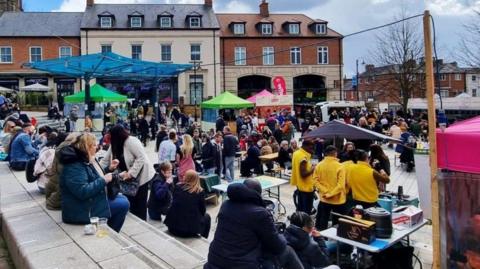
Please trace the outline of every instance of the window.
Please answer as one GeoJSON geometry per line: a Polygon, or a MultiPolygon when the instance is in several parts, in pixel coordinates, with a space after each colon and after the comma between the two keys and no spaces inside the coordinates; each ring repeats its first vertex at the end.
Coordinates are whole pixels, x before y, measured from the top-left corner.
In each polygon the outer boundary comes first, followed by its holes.
{"type": "Polygon", "coordinates": [[[476,81],[476,76],[474,75],[473,74],[471,80],[474,81],[476,81]]]}
{"type": "Polygon", "coordinates": [[[263,50],[263,65],[274,65],[274,48],[272,47],[264,47],[263,50]]]}
{"type": "Polygon", "coordinates": [[[142,45],[132,45],[132,59],[139,60],[143,59],[142,58],[142,45]]]}
{"type": "Polygon", "coordinates": [[[0,47],[0,63],[12,63],[12,48],[10,47],[0,47]]]}
{"type": "Polygon", "coordinates": [[[325,34],[326,32],[326,25],[324,24],[316,24],[315,30],[316,34],[325,34]]]}
{"type": "Polygon", "coordinates": [[[290,49],[290,52],[291,64],[301,64],[301,49],[297,47],[294,47],[290,49]]]}
{"type": "Polygon", "coordinates": [[[203,75],[190,75],[189,77],[190,91],[190,104],[199,104],[204,101],[203,100],[203,90],[204,86],[203,81],[203,75]]]}
{"type": "Polygon", "coordinates": [[[318,53],[318,64],[328,64],[328,47],[322,46],[323,47],[318,47],[317,51],[318,53]]]}
{"type": "Polygon", "coordinates": [[[234,34],[238,35],[242,35],[245,34],[245,24],[241,23],[235,23],[234,25],[233,23],[234,29],[234,34]]]}
{"type": "Polygon", "coordinates": [[[197,28],[201,27],[201,21],[200,17],[190,17],[189,20],[189,24],[190,28],[197,28]]]}
{"type": "Polygon", "coordinates": [[[472,89],[472,97],[477,97],[477,90],[476,89],[472,89]]]}
{"type": "Polygon", "coordinates": [[[102,44],[101,47],[101,53],[111,53],[112,51],[112,45],[110,44],[102,44]]]}
{"type": "Polygon", "coordinates": [[[161,47],[161,61],[165,62],[169,62],[173,60],[172,59],[171,44],[162,44],[161,47]]]}
{"type": "Polygon", "coordinates": [[[263,35],[271,35],[273,31],[272,30],[272,24],[264,23],[265,24],[261,24],[261,31],[263,35]]]}
{"type": "Polygon", "coordinates": [[[142,17],[131,17],[130,20],[130,26],[133,28],[138,28],[142,27],[142,17]]]}
{"type": "Polygon", "coordinates": [[[246,65],[246,48],[244,47],[235,47],[235,65],[246,65]]]}
{"type": "Polygon", "coordinates": [[[73,56],[72,55],[72,48],[69,46],[63,46],[59,48],[59,58],[64,58],[73,56]]]}
{"type": "Polygon", "coordinates": [[[30,47],[30,62],[35,62],[42,61],[42,48],[40,47],[30,47]]]}
{"type": "Polygon", "coordinates": [[[103,28],[111,28],[112,26],[112,18],[110,17],[100,17],[100,27],[103,28]]]}
{"type": "Polygon", "coordinates": [[[440,80],[443,81],[447,80],[447,75],[445,74],[440,74],[440,80]]]}
{"type": "Polygon", "coordinates": [[[191,61],[200,61],[201,59],[201,45],[199,44],[192,44],[190,45],[191,49],[191,61]]]}
{"type": "Polygon", "coordinates": [[[299,30],[300,26],[299,28],[300,25],[296,23],[293,23],[289,24],[289,33],[292,34],[299,34],[300,32],[300,28],[299,30]]]}
{"type": "Polygon", "coordinates": [[[456,81],[461,80],[461,74],[455,74],[455,80],[458,80],[456,81]]]}
{"type": "Polygon", "coordinates": [[[161,17],[160,20],[160,27],[163,28],[168,28],[172,27],[171,17],[161,17]]]}
{"type": "Polygon", "coordinates": [[[447,90],[440,90],[440,94],[442,98],[446,98],[449,97],[449,91],[447,90]]]}

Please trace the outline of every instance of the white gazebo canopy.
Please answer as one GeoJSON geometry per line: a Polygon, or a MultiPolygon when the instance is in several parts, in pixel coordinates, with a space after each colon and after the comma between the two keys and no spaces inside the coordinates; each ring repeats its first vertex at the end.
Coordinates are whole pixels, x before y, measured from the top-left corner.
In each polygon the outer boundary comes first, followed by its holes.
{"type": "Polygon", "coordinates": [[[37,83],[27,86],[26,86],[19,88],[23,91],[37,91],[46,92],[50,90],[51,89],[47,86],[37,83]]]}
{"type": "Polygon", "coordinates": [[[0,93],[9,93],[14,92],[14,90],[4,87],[0,86],[0,93]]]}

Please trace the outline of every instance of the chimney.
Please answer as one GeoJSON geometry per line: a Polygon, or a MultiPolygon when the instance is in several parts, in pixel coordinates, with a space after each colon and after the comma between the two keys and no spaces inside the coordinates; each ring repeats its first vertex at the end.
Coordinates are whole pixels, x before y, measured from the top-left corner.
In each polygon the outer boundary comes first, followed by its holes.
{"type": "Polygon", "coordinates": [[[259,5],[260,9],[260,15],[263,17],[269,17],[269,13],[268,2],[267,4],[266,0],[262,0],[262,3],[259,5]]]}
{"type": "Polygon", "coordinates": [[[88,0],[86,1],[87,7],[92,7],[94,4],[94,0],[88,0]]]}
{"type": "Polygon", "coordinates": [[[208,7],[212,7],[213,5],[213,0],[205,0],[204,3],[204,5],[208,7]]]}
{"type": "Polygon", "coordinates": [[[375,67],[373,64],[367,64],[365,67],[367,72],[373,72],[375,67]]]}

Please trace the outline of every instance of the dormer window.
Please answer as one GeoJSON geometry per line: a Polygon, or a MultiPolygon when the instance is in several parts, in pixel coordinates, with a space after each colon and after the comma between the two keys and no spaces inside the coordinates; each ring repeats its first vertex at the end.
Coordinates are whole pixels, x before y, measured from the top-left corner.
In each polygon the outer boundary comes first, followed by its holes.
{"type": "Polygon", "coordinates": [[[142,17],[138,16],[134,16],[130,17],[130,27],[133,28],[141,28],[142,26],[142,17]]]}
{"type": "Polygon", "coordinates": [[[319,23],[315,25],[315,33],[318,34],[326,34],[327,30],[326,24],[322,23],[319,23]]]}
{"type": "Polygon", "coordinates": [[[233,31],[235,35],[244,35],[245,33],[245,24],[243,23],[234,23],[233,26],[233,31]]]}
{"type": "Polygon", "coordinates": [[[171,17],[163,16],[161,17],[160,18],[160,27],[163,28],[171,28],[172,26],[172,19],[171,17]]]}
{"type": "Polygon", "coordinates": [[[288,26],[288,28],[289,34],[296,35],[298,35],[300,32],[300,24],[296,23],[290,23],[288,26]]]}
{"type": "Polygon", "coordinates": [[[265,23],[261,24],[261,31],[262,35],[271,35],[273,31],[273,29],[271,28],[273,28],[271,23],[265,23]]]}
{"type": "Polygon", "coordinates": [[[201,18],[197,16],[193,16],[189,17],[189,27],[192,28],[197,28],[201,27],[201,18]]]}
{"type": "Polygon", "coordinates": [[[113,24],[113,19],[112,17],[102,16],[104,17],[100,17],[100,27],[103,28],[111,28],[113,24]]]}

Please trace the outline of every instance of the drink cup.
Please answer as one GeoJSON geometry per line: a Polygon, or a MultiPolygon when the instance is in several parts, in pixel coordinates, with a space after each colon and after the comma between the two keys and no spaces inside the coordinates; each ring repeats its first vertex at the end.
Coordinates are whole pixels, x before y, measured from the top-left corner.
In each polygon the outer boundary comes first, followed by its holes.
{"type": "Polygon", "coordinates": [[[98,223],[98,227],[97,231],[96,236],[102,238],[108,236],[109,231],[107,223],[108,219],[106,218],[99,218],[98,223]]]}

